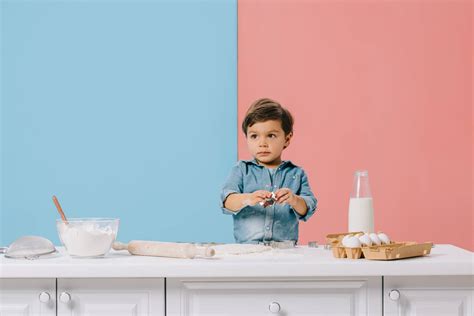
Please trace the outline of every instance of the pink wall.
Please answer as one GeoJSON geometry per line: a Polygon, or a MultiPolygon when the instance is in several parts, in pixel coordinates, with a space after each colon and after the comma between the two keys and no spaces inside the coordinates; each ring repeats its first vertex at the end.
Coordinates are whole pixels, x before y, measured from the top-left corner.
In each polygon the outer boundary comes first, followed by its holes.
{"type": "Polygon", "coordinates": [[[238,55],[239,159],[249,158],[240,124],[248,105],[258,97],[272,97],[291,109],[296,120],[294,141],[283,156],[304,167],[309,175],[311,185],[320,202],[318,211],[310,221],[301,225],[300,243],[312,240],[323,242],[327,233],[347,231],[347,207],[354,169],[368,169],[374,198],[376,230],[383,230],[396,240],[432,241],[436,243],[449,243],[473,250],[473,165],[472,60],[472,1],[295,1],[239,0],[238,15],[238,55]]]}

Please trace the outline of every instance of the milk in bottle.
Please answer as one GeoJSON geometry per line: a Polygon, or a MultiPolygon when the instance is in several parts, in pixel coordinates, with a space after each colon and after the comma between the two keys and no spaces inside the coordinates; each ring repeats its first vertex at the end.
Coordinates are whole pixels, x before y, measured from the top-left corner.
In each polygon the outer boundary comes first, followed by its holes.
{"type": "Polygon", "coordinates": [[[349,232],[361,231],[369,233],[374,232],[374,215],[372,195],[371,195],[368,176],[368,171],[364,170],[362,171],[356,171],[354,175],[354,180],[353,189],[350,198],[349,205],[348,228],[349,232]]]}

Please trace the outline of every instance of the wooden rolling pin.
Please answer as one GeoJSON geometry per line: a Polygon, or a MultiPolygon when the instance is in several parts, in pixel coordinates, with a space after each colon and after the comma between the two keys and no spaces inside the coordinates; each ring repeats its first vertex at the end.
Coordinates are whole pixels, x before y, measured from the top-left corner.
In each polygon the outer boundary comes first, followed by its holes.
{"type": "Polygon", "coordinates": [[[114,250],[128,250],[133,255],[166,257],[179,258],[195,258],[196,256],[207,257],[211,257],[215,255],[215,250],[208,247],[197,247],[193,244],[187,243],[180,243],[164,242],[150,241],[134,240],[126,244],[119,242],[114,242],[112,246],[114,250]]]}

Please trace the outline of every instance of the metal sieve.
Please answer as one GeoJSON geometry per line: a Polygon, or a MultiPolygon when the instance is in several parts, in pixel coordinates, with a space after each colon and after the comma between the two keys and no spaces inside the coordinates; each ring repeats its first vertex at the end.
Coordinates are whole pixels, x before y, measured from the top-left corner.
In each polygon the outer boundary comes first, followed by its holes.
{"type": "Polygon", "coordinates": [[[43,256],[55,253],[57,251],[53,243],[49,240],[45,238],[38,236],[23,236],[14,241],[9,247],[0,248],[0,253],[4,253],[6,258],[25,259],[32,260],[37,259],[43,256]]]}

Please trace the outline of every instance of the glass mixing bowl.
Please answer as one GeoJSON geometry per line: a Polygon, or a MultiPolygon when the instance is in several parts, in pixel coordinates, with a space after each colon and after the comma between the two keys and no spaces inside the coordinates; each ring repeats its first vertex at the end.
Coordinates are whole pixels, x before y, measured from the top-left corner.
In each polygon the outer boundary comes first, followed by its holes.
{"type": "Polygon", "coordinates": [[[111,218],[68,218],[66,223],[61,219],[57,219],[56,225],[61,242],[70,256],[75,257],[103,257],[108,253],[117,235],[119,223],[119,219],[111,218]]]}

